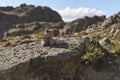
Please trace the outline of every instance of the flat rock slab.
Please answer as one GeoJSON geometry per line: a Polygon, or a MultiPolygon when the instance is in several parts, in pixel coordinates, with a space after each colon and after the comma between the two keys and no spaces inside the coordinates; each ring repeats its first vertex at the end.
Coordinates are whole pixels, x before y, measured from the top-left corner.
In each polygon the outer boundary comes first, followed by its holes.
{"type": "MultiPolygon", "coordinates": [[[[78,54],[79,52],[75,50],[66,49],[61,47],[60,48],[58,47],[56,48],[57,45],[52,47],[45,47],[41,46],[40,41],[36,42],[34,42],[27,44],[19,45],[15,47],[3,50],[0,51],[0,71],[3,71],[17,65],[21,63],[23,63],[30,60],[31,59],[33,59],[37,57],[44,57],[44,58],[48,57],[52,57],[56,58],[60,60],[65,59],[78,54]]],[[[71,44],[76,43],[78,46],[79,39],[71,38],[65,40],[67,41],[67,42],[71,44]]]]}

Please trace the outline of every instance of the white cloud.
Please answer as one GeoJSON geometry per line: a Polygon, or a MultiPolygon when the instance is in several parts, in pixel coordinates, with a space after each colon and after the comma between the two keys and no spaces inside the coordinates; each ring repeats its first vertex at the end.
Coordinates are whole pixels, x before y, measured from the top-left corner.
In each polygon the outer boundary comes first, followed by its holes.
{"type": "Polygon", "coordinates": [[[101,10],[98,10],[94,8],[83,8],[85,7],[76,8],[66,7],[65,9],[61,10],[55,9],[62,17],[64,21],[70,21],[74,20],[78,18],[83,18],[81,17],[87,16],[91,17],[95,15],[99,15],[98,16],[106,14],[105,13],[105,12],[101,10]]]}

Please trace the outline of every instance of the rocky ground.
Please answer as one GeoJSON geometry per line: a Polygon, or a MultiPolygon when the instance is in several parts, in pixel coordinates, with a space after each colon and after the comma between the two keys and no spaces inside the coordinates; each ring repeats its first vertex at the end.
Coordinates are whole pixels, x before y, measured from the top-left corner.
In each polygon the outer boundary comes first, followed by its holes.
{"type": "MultiPolygon", "coordinates": [[[[16,66],[15,65],[28,60],[32,58],[34,58],[40,56],[45,56],[43,57],[52,56],[56,56],[61,54],[61,55],[68,52],[69,55],[70,51],[70,50],[67,49],[69,44],[56,45],[49,47],[43,47],[40,42],[41,41],[36,41],[38,42],[33,42],[26,44],[15,46],[16,47],[6,49],[0,50],[0,58],[1,56],[0,61],[1,61],[0,64],[1,64],[0,67],[1,71],[7,69],[7,68],[11,68],[12,66],[16,66]]],[[[62,59],[63,58],[68,56],[60,57],[62,56],[57,56],[62,59]]],[[[72,42],[76,43],[73,41],[72,41],[72,42]]]]}
{"type": "MultiPolygon", "coordinates": [[[[116,55],[113,55],[106,52],[99,44],[96,46],[99,46],[95,48],[92,53],[97,56],[89,56],[90,53],[88,53],[91,48],[89,48],[89,45],[94,44],[95,44],[94,41],[86,37],[87,38],[76,38],[72,37],[70,38],[66,38],[65,41],[66,44],[58,45],[54,45],[49,47],[45,47],[41,46],[40,41],[27,44],[18,45],[18,46],[6,49],[0,51],[0,76],[1,80],[82,80],[80,79],[87,80],[104,80],[102,79],[109,80],[118,80],[120,79],[119,74],[120,76],[119,70],[119,66],[120,64],[119,59],[120,61],[119,53],[116,53],[116,55]],[[102,50],[101,54],[95,52],[101,52],[99,50],[102,50]],[[100,49],[98,50],[96,50],[98,48],[100,49]],[[99,54],[100,55],[97,55],[95,54],[99,54]],[[95,59],[95,63],[94,61],[95,59]]],[[[96,45],[91,45],[94,46],[96,45]]]]}
{"type": "Polygon", "coordinates": [[[39,6],[36,7],[32,5],[21,4],[20,6],[14,8],[12,7],[0,7],[0,80],[120,80],[120,12],[117,13],[113,15],[106,19],[106,17],[104,16],[85,17],[83,18],[77,19],[71,22],[64,22],[59,14],[55,11],[47,7],[43,7],[39,6]],[[44,32],[45,29],[49,29],[49,30],[53,31],[55,37],[62,37],[65,42],[64,44],[54,45],[46,47],[43,47],[40,42],[41,42],[41,38],[40,37],[44,32]]]}

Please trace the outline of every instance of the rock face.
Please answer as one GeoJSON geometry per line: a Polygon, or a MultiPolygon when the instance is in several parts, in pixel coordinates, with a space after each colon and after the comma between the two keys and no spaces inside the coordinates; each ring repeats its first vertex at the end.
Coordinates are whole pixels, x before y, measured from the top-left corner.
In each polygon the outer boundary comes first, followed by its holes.
{"type": "Polygon", "coordinates": [[[114,16],[111,16],[105,20],[103,24],[102,25],[103,28],[106,28],[112,26],[114,24],[120,23],[120,12],[117,12],[119,13],[112,15],[114,16]]]}
{"type": "MultiPolygon", "coordinates": [[[[20,45],[10,49],[1,50],[0,53],[1,58],[0,59],[0,79],[3,80],[104,80],[102,79],[109,80],[119,80],[120,78],[120,73],[114,65],[113,67],[111,66],[107,67],[107,70],[97,70],[91,66],[86,66],[80,62],[80,57],[86,53],[85,50],[85,46],[80,42],[82,42],[80,38],[68,38],[64,41],[67,41],[68,45],[74,45],[74,48],[70,49],[67,46],[65,49],[65,45],[62,45],[62,47],[54,48],[55,46],[51,48],[49,47],[47,47],[45,48],[40,45],[40,42],[35,42],[27,44],[20,45]]],[[[120,59],[118,56],[118,58],[114,60],[116,60],[120,59]]],[[[120,63],[116,63],[117,66],[120,63]]]]}
{"type": "Polygon", "coordinates": [[[93,16],[95,17],[85,17],[82,19],[78,19],[71,22],[67,24],[66,24],[65,28],[66,34],[68,34],[74,32],[79,32],[86,29],[87,27],[88,29],[88,26],[95,24],[99,23],[97,22],[102,22],[107,18],[104,16],[99,16],[101,17],[97,16],[93,16]]]}

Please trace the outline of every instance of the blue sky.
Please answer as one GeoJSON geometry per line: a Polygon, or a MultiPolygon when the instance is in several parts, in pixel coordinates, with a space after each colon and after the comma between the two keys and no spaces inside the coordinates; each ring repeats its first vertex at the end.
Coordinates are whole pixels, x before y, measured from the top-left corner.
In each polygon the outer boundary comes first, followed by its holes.
{"type": "Polygon", "coordinates": [[[120,0],[0,0],[0,6],[17,6],[23,3],[36,5],[36,6],[40,5],[41,6],[47,6],[52,8],[53,9],[58,11],[61,15],[64,20],[69,21],[74,19],[77,18],[85,16],[101,15],[105,14],[105,15],[109,16],[120,11],[120,0]]]}

